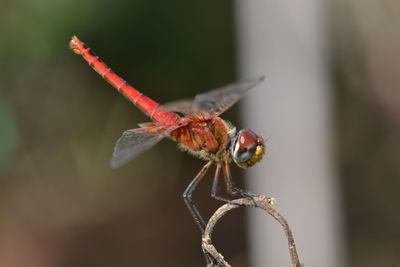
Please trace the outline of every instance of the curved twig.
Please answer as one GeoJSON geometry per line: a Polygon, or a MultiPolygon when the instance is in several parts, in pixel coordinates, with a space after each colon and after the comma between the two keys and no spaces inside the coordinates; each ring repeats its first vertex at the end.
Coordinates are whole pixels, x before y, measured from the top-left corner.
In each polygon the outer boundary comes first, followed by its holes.
{"type": "Polygon", "coordinates": [[[218,209],[209,220],[203,235],[202,244],[203,252],[206,258],[207,267],[225,267],[232,266],[225,261],[223,256],[217,251],[212,243],[211,238],[212,233],[217,222],[229,211],[241,206],[256,207],[263,209],[276,220],[280,223],[285,233],[287,238],[292,267],[303,267],[299,260],[292,232],[285,218],[276,211],[273,207],[275,200],[272,198],[268,198],[262,195],[251,198],[243,198],[234,200],[230,203],[225,204],[218,209]]]}

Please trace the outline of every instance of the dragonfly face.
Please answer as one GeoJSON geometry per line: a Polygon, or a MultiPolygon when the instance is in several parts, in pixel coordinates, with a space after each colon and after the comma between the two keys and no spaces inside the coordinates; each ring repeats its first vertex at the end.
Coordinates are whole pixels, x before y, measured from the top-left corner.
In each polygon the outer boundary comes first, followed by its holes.
{"type": "Polygon", "coordinates": [[[231,148],[232,157],[235,163],[240,167],[244,168],[248,168],[254,165],[261,160],[264,153],[264,139],[256,134],[253,130],[249,129],[243,129],[239,131],[235,138],[231,148]]]}

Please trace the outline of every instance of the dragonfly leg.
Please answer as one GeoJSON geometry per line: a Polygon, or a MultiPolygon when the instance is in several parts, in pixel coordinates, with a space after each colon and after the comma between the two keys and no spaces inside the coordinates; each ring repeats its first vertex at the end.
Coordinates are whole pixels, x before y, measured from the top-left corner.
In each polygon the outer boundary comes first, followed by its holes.
{"type": "Polygon", "coordinates": [[[228,193],[234,196],[237,196],[249,198],[253,199],[255,197],[259,195],[249,192],[248,192],[240,188],[235,187],[233,182],[229,167],[228,163],[226,161],[224,164],[224,169],[223,167],[225,181],[228,193]]]}
{"type": "Polygon", "coordinates": [[[183,194],[184,201],[192,216],[202,233],[203,233],[206,226],[206,224],[204,220],[200,214],[197,208],[194,204],[192,200],[192,194],[196,188],[196,187],[205,175],[213,163],[213,161],[209,161],[200,171],[187,187],[183,194]]]}
{"type": "Polygon", "coordinates": [[[221,168],[221,164],[218,164],[216,168],[215,176],[214,177],[211,192],[211,197],[213,197],[213,198],[223,202],[233,204],[231,200],[224,197],[219,196],[218,193],[218,182],[220,177],[220,173],[222,166],[221,168]]]}

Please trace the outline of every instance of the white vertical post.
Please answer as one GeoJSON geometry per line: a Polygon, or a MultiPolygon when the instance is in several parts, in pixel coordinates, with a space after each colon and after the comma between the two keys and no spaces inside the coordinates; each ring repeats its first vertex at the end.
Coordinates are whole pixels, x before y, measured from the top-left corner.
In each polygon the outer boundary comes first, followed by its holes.
{"type": "MultiPolygon", "coordinates": [[[[332,102],[325,51],[324,10],[322,0],[236,0],[237,35],[240,75],[246,77],[262,74],[266,74],[266,82],[251,93],[244,102],[243,117],[243,124],[268,138],[264,160],[246,172],[249,190],[275,197],[277,201],[276,208],[288,220],[293,232],[300,258],[306,267],[338,267],[344,264],[342,249],[340,201],[334,169],[332,153],[332,102]]],[[[285,236],[278,223],[259,210],[250,210],[249,214],[250,248],[252,266],[289,266],[290,262],[285,236]]]]}

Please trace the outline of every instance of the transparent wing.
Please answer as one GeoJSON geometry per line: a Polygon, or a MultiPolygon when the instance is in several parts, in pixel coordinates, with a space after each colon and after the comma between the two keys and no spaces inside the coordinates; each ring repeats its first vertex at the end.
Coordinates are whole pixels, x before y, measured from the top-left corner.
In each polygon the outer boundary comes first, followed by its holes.
{"type": "Polygon", "coordinates": [[[162,111],[168,111],[177,112],[186,115],[186,116],[195,115],[199,117],[207,118],[211,116],[213,114],[207,109],[205,109],[201,103],[195,101],[195,99],[184,99],[182,100],[181,100],[170,102],[163,104],[161,108],[159,109],[162,111]]]}
{"type": "Polygon", "coordinates": [[[135,157],[149,149],[159,142],[165,137],[169,135],[170,132],[177,128],[177,126],[173,127],[157,126],[150,126],[148,127],[140,128],[128,130],[124,132],[121,137],[117,141],[114,150],[111,162],[111,167],[116,168],[124,164],[135,157]]]}
{"type": "Polygon", "coordinates": [[[228,109],[247,94],[254,87],[264,80],[264,76],[260,76],[253,78],[244,80],[218,88],[208,92],[196,95],[194,100],[182,100],[168,103],[164,105],[163,109],[182,113],[186,115],[201,115],[203,116],[207,114],[217,116],[219,115],[228,109]]]}

